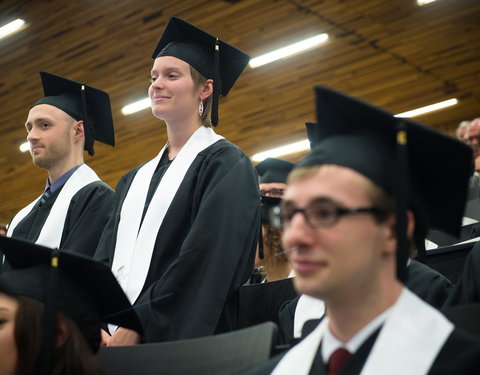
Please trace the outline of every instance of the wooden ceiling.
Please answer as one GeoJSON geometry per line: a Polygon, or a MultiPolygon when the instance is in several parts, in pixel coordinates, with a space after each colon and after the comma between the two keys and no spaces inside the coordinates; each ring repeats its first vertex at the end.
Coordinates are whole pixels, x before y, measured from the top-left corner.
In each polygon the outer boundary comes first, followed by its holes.
{"type": "MultiPolygon", "coordinates": [[[[9,221],[16,212],[40,194],[44,186],[46,173],[32,164],[29,154],[18,152],[18,146],[26,139],[24,124],[30,105],[43,96],[38,71],[46,70],[100,88],[110,93],[116,132],[115,149],[96,142],[96,155],[85,159],[112,188],[121,176],[133,167],[154,157],[166,140],[164,125],[147,110],[125,117],[120,110],[126,104],[146,96],[152,60],[150,56],[170,16],[175,15],[191,22],[255,57],[313,34],[327,32],[331,38],[327,44],[308,52],[255,69],[247,67],[227,97],[220,99],[220,123],[216,131],[238,145],[250,156],[257,152],[305,138],[304,122],[316,119],[312,85],[324,84],[358,97],[397,113],[454,97],[461,101],[455,107],[417,118],[422,122],[452,135],[458,122],[480,116],[480,0],[441,0],[420,8],[413,0],[70,0],[0,0],[0,25],[18,17],[28,21],[28,27],[11,37],[0,41],[0,182],[1,190],[0,221],[9,221]]],[[[284,158],[297,161],[301,154],[284,158]]]]}

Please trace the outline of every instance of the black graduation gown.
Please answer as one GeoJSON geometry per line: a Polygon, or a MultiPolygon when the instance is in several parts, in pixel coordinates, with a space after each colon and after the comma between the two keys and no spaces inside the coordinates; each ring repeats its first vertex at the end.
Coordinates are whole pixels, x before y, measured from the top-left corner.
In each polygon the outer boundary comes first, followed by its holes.
{"type": "Polygon", "coordinates": [[[407,268],[407,278],[405,286],[423,300],[436,308],[440,308],[444,303],[448,296],[449,292],[453,289],[453,285],[448,278],[430,267],[420,262],[412,260],[407,268]]]}
{"type": "MultiPolygon", "coordinates": [[[[445,302],[449,293],[453,289],[453,285],[445,276],[428,266],[412,259],[407,269],[407,278],[405,286],[423,300],[436,308],[441,308],[445,302]]],[[[293,338],[293,325],[296,307],[300,296],[297,296],[296,298],[283,304],[279,310],[279,330],[280,342],[284,344],[294,344],[299,341],[293,338]]]]}
{"type": "MultiPolygon", "coordinates": [[[[456,328],[451,334],[435,359],[427,375],[449,375],[453,374],[472,375],[478,375],[480,372],[480,339],[460,329],[456,328]]],[[[350,375],[359,374],[367,360],[370,352],[380,331],[380,329],[371,335],[349,359],[341,370],[337,375],[350,375]]],[[[248,375],[253,375],[270,374],[284,355],[284,352],[261,366],[249,372],[248,375]]],[[[322,362],[320,345],[309,373],[310,375],[327,375],[327,366],[322,362]]],[[[398,355],[398,361],[402,360],[401,352],[398,355]]],[[[394,362],[391,367],[395,366],[394,362]]]]}
{"type": "MultiPolygon", "coordinates": [[[[249,158],[235,145],[222,139],[200,152],[191,164],[172,201],[158,232],[146,280],[141,293],[134,305],[144,327],[144,342],[157,342],[205,336],[234,329],[237,316],[237,289],[247,281],[253,267],[257,239],[260,226],[260,210],[257,178],[249,158]]],[[[116,238],[122,204],[139,166],[121,178],[117,186],[114,205],[114,214],[106,227],[96,253],[95,258],[112,264],[116,238]]]]}
{"type": "MultiPolygon", "coordinates": [[[[71,200],[66,217],[60,244],[60,248],[71,250],[87,256],[93,256],[104,228],[110,217],[113,205],[114,191],[107,185],[100,181],[95,181],[85,186],[74,195],[71,200]]],[[[43,205],[36,204],[28,215],[23,218],[14,229],[11,237],[35,242],[39,236],[42,228],[52,208],[52,207],[64,185],[50,196],[43,205]]]]}
{"type": "Polygon", "coordinates": [[[444,305],[445,308],[474,303],[480,303],[480,243],[476,243],[468,255],[465,261],[463,270],[453,289],[450,292],[449,296],[444,305]]]}

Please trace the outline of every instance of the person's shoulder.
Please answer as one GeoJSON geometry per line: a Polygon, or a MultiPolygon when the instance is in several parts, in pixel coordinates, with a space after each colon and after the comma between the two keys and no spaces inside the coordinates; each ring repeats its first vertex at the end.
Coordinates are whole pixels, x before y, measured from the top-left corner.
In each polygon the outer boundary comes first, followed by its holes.
{"type": "Polygon", "coordinates": [[[429,372],[429,374],[461,374],[465,375],[472,374],[480,374],[480,337],[456,327],[448,338],[429,372]]]}
{"type": "Polygon", "coordinates": [[[199,153],[207,156],[211,156],[219,154],[226,155],[226,154],[239,157],[242,156],[246,157],[245,153],[236,145],[224,138],[222,138],[199,153]]]}
{"type": "Polygon", "coordinates": [[[97,180],[90,183],[81,188],[81,189],[74,195],[79,196],[86,194],[98,193],[107,194],[113,194],[114,190],[107,184],[101,180],[97,180]]]}

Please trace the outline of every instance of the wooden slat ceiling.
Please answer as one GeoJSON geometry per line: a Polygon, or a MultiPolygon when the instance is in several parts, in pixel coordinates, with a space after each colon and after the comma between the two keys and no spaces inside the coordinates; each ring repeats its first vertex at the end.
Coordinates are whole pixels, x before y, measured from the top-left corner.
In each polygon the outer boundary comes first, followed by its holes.
{"type": "MultiPolygon", "coordinates": [[[[109,185],[114,187],[121,176],[131,168],[152,158],[166,141],[164,124],[152,116],[149,110],[125,117],[119,112],[123,106],[146,95],[152,61],[150,56],[170,16],[175,15],[193,23],[253,56],[318,33],[326,32],[331,36],[328,44],[300,55],[255,69],[247,68],[227,97],[220,99],[220,124],[217,131],[242,148],[248,155],[305,138],[304,122],[315,119],[312,85],[324,84],[358,97],[397,113],[454,97],[461,101],[456,107],[417,118],[422,122],[451,134],[460,121],[480,117],[480,0],[441,0],[420,8],[414,0],[98,0],[40,0],[36,1],[0,0],[0,25],[17,17],[27,20],[29,27],[11,37],[0,41],[0,144],[1,190],[0,221],[9,221],[16,212],[40,194],[45,182],[46,172],[34,166],[28,153],[20,153],[17,146],[25,140],[24,124],[30,105],[43,95],[38,71],[44,70],[87,83],[110,93],[116,130],[116,148],[111,148],[96,142],[96,155],[85,159],[109,185]]],[[[287,157],[296,162],[301,155],[287,157]]]]}

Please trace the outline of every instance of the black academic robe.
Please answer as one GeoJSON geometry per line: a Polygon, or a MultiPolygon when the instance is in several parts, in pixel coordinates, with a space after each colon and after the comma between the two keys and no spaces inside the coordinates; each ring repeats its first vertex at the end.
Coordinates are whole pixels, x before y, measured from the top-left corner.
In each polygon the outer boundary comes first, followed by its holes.
{"type": "MultiPolygon", "coordinates": [[[[88,256],[93,256],[104,228],[110,217],[113,205],[114,191],[107,185],[100,181],[95,181],[85,186],[74,195],[71,200],[66,217],[60,244],[60,248],[67,249],[88,256]]],[[[11,237],[35,242],[37,239],[54,203],[63,187],[63,186],[58,189],[47,199],[43,205],[36,204],[30,212],[17,224],[11,237]]]]}
{"type": "Polygon", "coordinates": [[[445,302],[443,307],[445,308],[475,303],[480,303],[480,242],[477,242],[468,255],[465,261],[463,270],[453,289],[451,290],[448,298],[445,302]]]}
{"type": "MultiPolygon", "coordinates": [[[[480,339],[460,329],[456,328],[451,334],[436,357],[427,375],[450,375],[454,374],[471,375],[476,375],[480,374],[480,339]]],[[[355,375],[360,373],[368,358],[370,352],[380,331],[380,329],[371,335],[349,359],[341,370],[337,375],[355,375]]],[[[248,372],[248,375],[255,375],[270,374],[286,353],[282,353],[259,367],[248,372]]],[[[322,362],[320,345],[310,370],[310,375],[327,375],[327,366],[322,362]]],[[[402,361],[402,355],[398,352],[398,361],[402,361]]],[[[391,367],[395,366],[394,362],[391,367]]]]}
{"type": "MultiPolygon", "coordinates": [[[[407,268],[407,278],[405,286],[423,300],[438,309],[443,306],[449,294],[453,289],[453,284],[442,274],[428,266],[415,260],[411,260],[407,268]]],[[[294,344],[299,341],[293,338],[293,325],[296,307],[300,296],[297,296],[296,298],[283,304],[279,310],[279,332],[280,342],[284,344],[294,344]]]]}
{"type": "MultiPolygon", "coordinates": [[[[167,211],[157,236],[146,280],[141,293],[134,305],[144,328],[143,341],[148,342],[159,342],[205,336],[234,329],[237,316],[237,291],[247,280],[252,270],[260,225],[260,210],[257,178],[249,158],[236,146],[222,139],[200,152],[190,166],[167,211]]],[[[121,206],[139,166],[121,178],[117,186],[114,205],[114,214],[106,227],[95,257],[112,265],[117,231],[120,218],[121,206]]]]}

